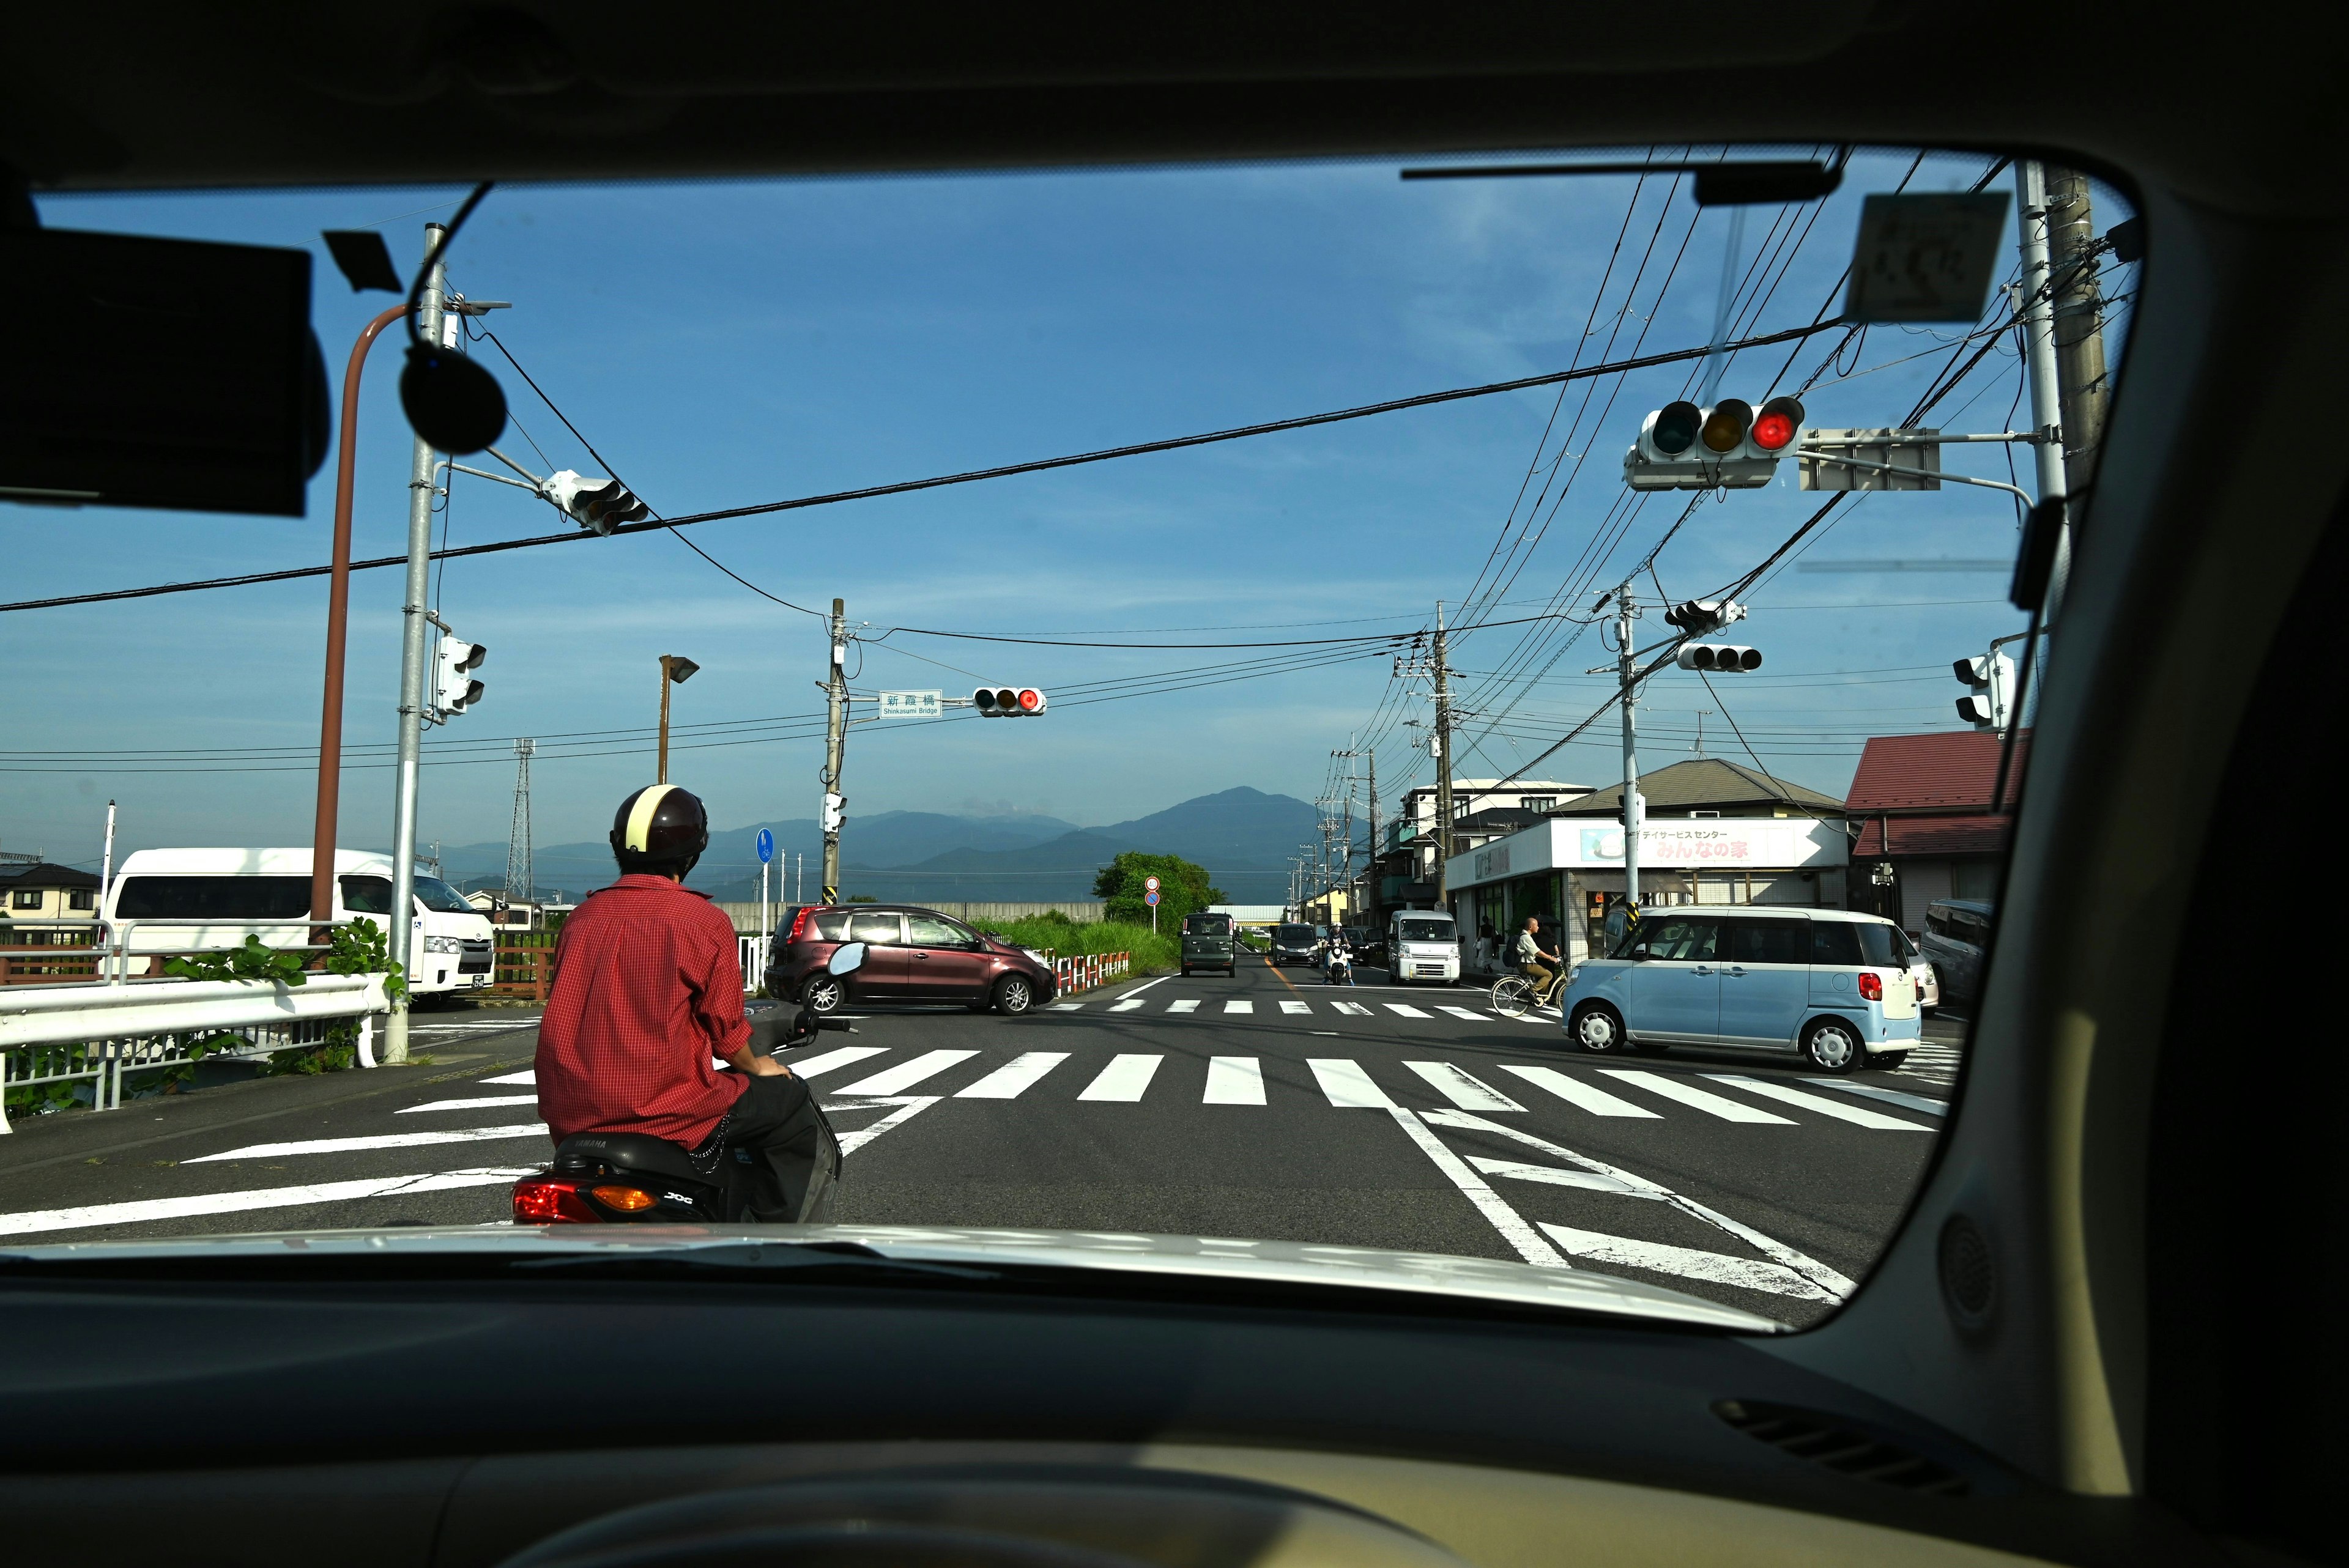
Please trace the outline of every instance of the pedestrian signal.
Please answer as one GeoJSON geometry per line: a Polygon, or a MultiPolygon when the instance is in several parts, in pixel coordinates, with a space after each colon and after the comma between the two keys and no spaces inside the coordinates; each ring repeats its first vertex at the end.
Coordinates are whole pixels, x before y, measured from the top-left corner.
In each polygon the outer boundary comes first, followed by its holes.
{"type": "Polygon", "coordinates": [[[471,675],[486,660],[486,647],[445,634],[440,641],[436,653],[435,676],[431,703],[439,717],[444,720],[468,710],[485,692],[485,684],[471,675]]]}

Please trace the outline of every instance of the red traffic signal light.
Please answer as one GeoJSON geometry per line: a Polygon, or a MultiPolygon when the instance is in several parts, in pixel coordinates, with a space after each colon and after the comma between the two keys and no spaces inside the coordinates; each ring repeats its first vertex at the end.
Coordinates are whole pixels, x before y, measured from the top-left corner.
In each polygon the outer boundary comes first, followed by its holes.
{"type": "Polygon", "coordinates": [[[1044,713],[1048,707],[1048,696],[1039,688],[981,686],[973,693],[972,704],[981,717],[1033,717],[1044,713]]]}
{"type": "Polygon", "coordinates": [[[1764,455],[1779,455],[1791,446],[1798,434],[1806,411],[1800,401],[1791,396],[1768,399],[1753,419],[1749,436],[1750,444],[1764,455]]]}

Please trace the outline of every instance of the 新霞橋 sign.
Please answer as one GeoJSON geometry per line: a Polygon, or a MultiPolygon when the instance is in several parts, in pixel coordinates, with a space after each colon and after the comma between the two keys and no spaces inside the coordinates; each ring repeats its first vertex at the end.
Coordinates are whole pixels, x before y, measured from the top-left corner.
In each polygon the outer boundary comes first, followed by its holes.
{"type": "Polygon", "coordinates": [[[879,717],[883,718],[937,718],[942,717],[942,692],[933,691],[883,691],[878,694],[879,717]]]}
{"type": "MultiPolygon", "coordinates": [[[[1848,841],[1839,821],[1802,818],[1713,818],[1666,819],[1651,817],[1640,832],[1640,858],[1642,867],[1656,869],[1787,869],[1842,866],[1848,861],[1848,841]]],[[[1553,818],[1453,859],[1447,863],[1446,886],[1457,889],[1554,870],[1621,869],[1625,860],[1622,825],[1602,818],[1553,818]]]]}

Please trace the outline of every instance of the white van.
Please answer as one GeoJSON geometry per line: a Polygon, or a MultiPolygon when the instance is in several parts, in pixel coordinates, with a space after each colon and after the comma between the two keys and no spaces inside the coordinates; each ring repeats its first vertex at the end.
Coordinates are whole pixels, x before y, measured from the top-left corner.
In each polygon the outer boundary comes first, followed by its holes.
{"type": "MultiPolygon", "coordinates": [[[[312,856],[311,849],[175,848],[140,851],[127,856],[109,888],[102,916],[133,953],[235,947],[252,934],[267,945],[299,945],[307,939],[301,926],[310,913],[312,856]]],[[[485,987],[492,983],[493,930],[488,919],[444,881],[419,874],[415,878],[409,984],[416,995],[449,994],[485,987]]],[[[334,920],[337,924],[363,915],[385,924],[390,907],[394,862],[385,854],[337,850],[334,920]]]]}
{"type": "Polygon", "coordinates": [[[1399,985],[1423,982],[1455,985],[1461,977],[1461,956],[1456,925],[1450,913],[1433,910],[1398,910],[1392,915],[1388,931],[1387,954],[1390,980],[1399,985]]]}

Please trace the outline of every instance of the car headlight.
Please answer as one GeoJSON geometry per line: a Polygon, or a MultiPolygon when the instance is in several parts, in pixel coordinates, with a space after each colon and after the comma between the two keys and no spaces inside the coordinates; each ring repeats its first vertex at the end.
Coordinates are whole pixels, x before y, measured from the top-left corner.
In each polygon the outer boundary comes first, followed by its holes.
{"type": "Polygon", "coordinates": [[[429,953],[456,954],[462,952],[461,940],[454,937],[427,935],[423,949],[429,953]]]}

